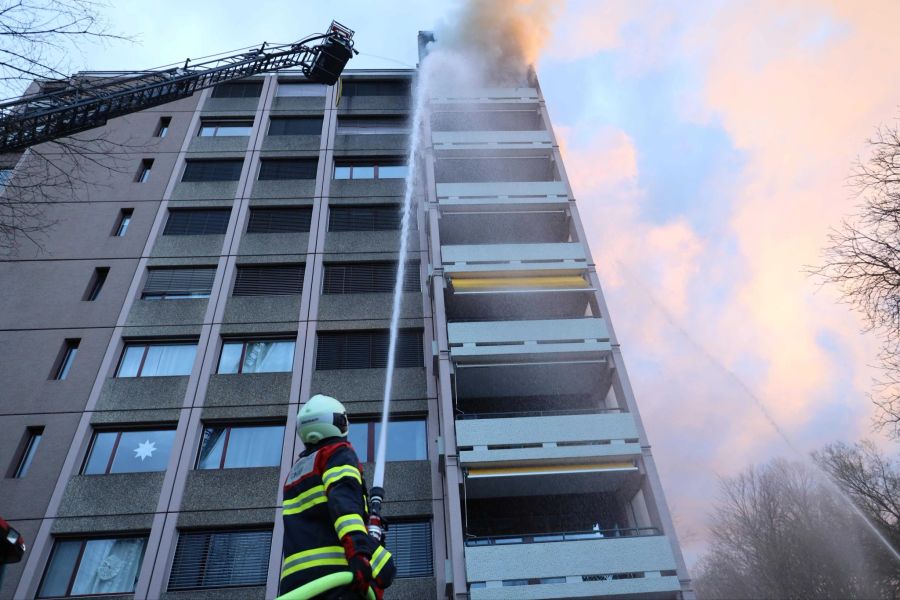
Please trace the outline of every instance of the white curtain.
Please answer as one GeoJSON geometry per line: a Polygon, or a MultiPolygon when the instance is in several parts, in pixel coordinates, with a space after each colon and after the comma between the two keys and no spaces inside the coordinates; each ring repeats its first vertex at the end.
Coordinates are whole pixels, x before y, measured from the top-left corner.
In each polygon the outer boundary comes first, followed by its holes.
{"type": "Polygon", "coordinates": [[[145,541],[144,539],[124,538],[122,539],[90,540],[86,544],[72,590],[72,595],[82,595],[104,593],[132,592],[139,572],[145,541]]]}
{"type": "Polygon", "coordinates": [[[180,344],[168,346],[150,346],[148,350],[141,376],[149,376],[189,375],[191,371],[196,351],[196,344],[180,344]]]}
{"type": "Polygon", "coordinates": [[[230,433],[225,461],[225,468],[277,466],[280,462],[284,428],[280,426],[260,426],[258,427],[233,427],[230,433]]]}
{"type": "Polygon", "coordinates": [[[272,342],[262,342],[248,343],[242,371],[246,373],[281,372],[291,372],[293,357],[294,341],[274,341],[272,342]]]}

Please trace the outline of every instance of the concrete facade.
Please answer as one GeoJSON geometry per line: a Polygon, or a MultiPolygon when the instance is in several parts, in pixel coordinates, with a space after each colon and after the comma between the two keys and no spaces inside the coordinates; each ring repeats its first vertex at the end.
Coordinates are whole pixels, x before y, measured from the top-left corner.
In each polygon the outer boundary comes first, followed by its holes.
{"type": "MultiPolygon", "coordinates": [[[[411,101],[406,96],[350,97],[279,97],[278,83],[298,80],[298,74],[265,75],[260,98],[212,98],[209,90],[182,101],[111,121],[101,132],[110,139],[127,141],[116,161],[124,166],[100,172],[92,163],[72,200],[51,207],[56,226],[40,249],[27,246],[0,263],[0,369],[4,435],[0,442],[0,463],[7,471],[0,500],[0,514],[27,537],[28,559],[7,569],[0,598],[36,598],[56,540],[110,534],[147,536],[146,549],[134,593],[123,598],[271,598],[276,595],[281,561],[280,484],[302,446],[294,433],[297,408],[314,393],[327,393],[345,401],[353,420],[373,420],[381,413],[384,368],[316,369],[318,332],[387,330],[391,314],[390,293],[322,294],[325,264],[398,260],[399,231],[329,232],[329,207],[402,203],[403,180],[332,180],[335,158],[403,158],[406,138],[396,134],[336,135],[340,116],[408,115],[411,101]],[[272,542],[266,585],[169,592],[168,581],[180,531],[271,528],[272,542]],[[146,473],[81,474],[95,430],[164,427],[175,432],[166,470],[146,473]],[[209,470],[195,469],[205,424],[272,423],[285,426],[278,466],[209,470]],[[223,340],[261,337],[295,341],[290,373],[218,374],[223,340]],[[126,345],[164,340],[197,343],[189,375],[124,378],[115,376],[126,345]],[[141,300],[148,267],[215,267],[209,299],[141,300]],[[232,296],[239,266],[303,263],[305,271],[300,295],[232,296]],[[231,208],[224,235],[162,236],[169,208],[231,208]],[[309,233],[246,233],[251,207],[311,207],[312,221],[309,233]],[[316,158],[317,178],[303,181],[257,181],[260,160],[275,157],[316,158]],[[186,160],[227,157],[243,161],[239,181],[181,182],[186,160]],[[322,136],[267,136],[269,116],[321,116],[322,136]],[[249,137],[197,138],[201,117],[253,118],[249,137]],[[12,478],[27,428],[43,427],[43,437],[26,476],[12,478]],[[64,381],[51,378],[56,359],[66,339],[80,339],[76,359],[64,381]],[[110,271],[97,301],[82,300],[91,274],[100,266],[110,271]],[[124,237],[111,236],[122,209],[131,209],[131,222],[124,237]],[[136,184],[135,171],[142,160],[154,160],[150,180],[136,184]],[[160,117],[172,118],[167,137],[153,138],[160,117]]],[[[416,199],[416,230],[410,232],[410,260],[417,260],[422,289],[403,298],[401,327],[422,331],[422,364],[396,369],[391,414],[426,422],[427,460],[388,462],[386,479],[388,519],[431,524],[432,574],[398,579],[386,598],[438,598],[691,597],[690,585],[650,452],[541,95],[536,82],[531,87],[481,90],[467,98],[431,98],[433,110],[537,110],[544,124],[542,131],[434,132],[422,174],[425,193],[416,199]],[[522,500],[538,473],[542,484],[578,491],[598,489],[622,499],[641,538],[578,539],[504,546],[466,530],[466,515],[475,516],[465,494],[484,500],[505,493],[522,500]],[[458,225],[483,214],[537,209],[564,212],[567,236],[552,243],[441,244],[449,213],[458,225]],[[496,155],[544,156],[556,174],[531,182],[445,180],[443,161],[496,155]],[[567,389],[589,399],[574,416],[553,403],[514,407],[517,385],[546,398],[567,389]],[[577,289],[527,288],[543,276],[582,278],[577,289]],[[532,311],[488,322],[478,316],[521,305],[512,294],[526,300],[532,311]],[[523,289],[482,289],[508,277],[521,277],[523,289]],[[465,296],[464,283],[475,278],[485,294],[465,296]],[[546,301],[557,291],[567,302],[546,301]]],[[[346,78],[410,80],[414,71],[350,71],[346,78]]]]}

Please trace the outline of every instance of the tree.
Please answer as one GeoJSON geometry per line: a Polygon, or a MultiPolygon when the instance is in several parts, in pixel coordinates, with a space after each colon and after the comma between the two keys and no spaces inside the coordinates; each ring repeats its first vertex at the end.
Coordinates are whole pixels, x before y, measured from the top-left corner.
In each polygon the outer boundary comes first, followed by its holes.
{"type": "Polygon", "coordinates": [[[883,346],[880,359],[884,379],[877,380],[872,398],[879,409],[877,425],[887,429],[894,437],[900,437],[900,133],[896,124],[892,126],[882,126],[868,142],[871,151],[868,160],[859,161],[849,183],[861,200],[857,214],[846,220],[830,234],[828,246],[823,251],[823,265],[809,270],[824,282],[836,285],[843,299],[861,313],[868,327],[882,336],[883,346]]]}
{"type": "Polygon", "coordinates": [[[735,477],[721,480],[720,496],[714,509],[710,528],[711,542],[708,551],[698,564],[695,581],[698,596],[705,599],[808,598],[894,598],[891,581],[870,566],[873,560],[883,560],[884,549],[876,545],[870,533],[826,480],[808,464],[776,460],[759,468],[751,468],[735,477]]]}
{"type": "MultiPolygon", "coordinates": [[[[41,82],[70,78],[71,58],[77,56],[85,43],[129,39],[110,31],[103,15],[104,3],[93,0],[0,0],[0,95],[9,98],[36,91],[41,82]]],[[[49,203],[72,201],[79,184],[86,184],[88,179],[81,174],[86,165],[104,165],[108,169],[116,169],[114,154],[123,144],[106,141],[101,135],[89,133],[52,142],[29,150],[24,156],[19,153],[0,155],[0,251],[14,250],[22,239],[28,239],[40,246],[38,235],[53,225],[45,209],[49,203]]]]}

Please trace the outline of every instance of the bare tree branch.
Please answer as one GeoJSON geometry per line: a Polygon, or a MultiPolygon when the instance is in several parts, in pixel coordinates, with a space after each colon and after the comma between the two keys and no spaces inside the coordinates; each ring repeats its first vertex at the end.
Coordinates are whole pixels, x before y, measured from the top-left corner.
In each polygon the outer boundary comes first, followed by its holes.
{"type": "Polygon", "coordinates": [[[895,125],[880,127],[868,142],[871,152],[868,159],[858,162],[850,179],[850,184],[860,201],[857,213],[831,232],[828,245],[823,252],[823,265],[809,268],[810,273],[822,282],[836,286],[845,302],[862,314],[868,329],[882,337],[883,344],[880,360],[882,377],[874,382],[872,399],[878,408],[876,426],[886,429],[893,437],[900,437],[900,336],[900,129],[895,125]]]}

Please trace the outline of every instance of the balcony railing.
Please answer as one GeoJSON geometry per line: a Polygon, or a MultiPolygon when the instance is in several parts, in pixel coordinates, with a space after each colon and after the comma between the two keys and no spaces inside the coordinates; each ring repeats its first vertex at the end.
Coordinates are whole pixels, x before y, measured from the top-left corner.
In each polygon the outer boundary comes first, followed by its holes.
{"type": "Polygon", "coordinates": [[[466,540],[466,546],[484,546],[571,541],[594,540],[609,538],[648,536],[657,536],[662,535],[661,531],[654,527],[641,527],[639,528],[619,528],[546,533],[538,533],[518,535],[486,536],[468,536],[466,540]]]}
{"type": "Polygon", "coordinates": [[[603,318],[575,318],[514,321],[470,322],[448,322],[448,332],[451,356],[454,360],[466,362],[482,362],[503,357],[518,357],[522,360],[553,353],[561,357],[568,355],[591,357],[610,350],[609,335],[603,318]]]}
{"type": "Polygon", "coordinates": [[[552,147],[552,138],[549,132],[545,130],[535,131],[461,131],[433,132],[432,137],[434,151],[457,150],[519,150],[548,149],[552,147]]]}
{"type": "Polygon", "coordinates": [[[627,412],[620,408],[605,408],[603,409],[565,409],[549,410],[527,411],[494,412],[486,413],[473,413],[459,412],[456,420],[500,419],[505,418],[555,416],[580,415],[609,414],[627,412]]]}
{"type": "Polygon", "coordinates": [[[450,210],[456,207],[465,207],[499,205],[521,205],[553,207],[569,203],[569,194],[565,183],[561,181],[536,181],[532,182],[489,182],[467,183],[436,183],[437,197],[442,210],[450,210]]]}
{"type": "Polygon", "coordinates": [[[432,104],[467,104],[524,103],[533,104],[539,100],[536,88],[526,87],[504,88],[495,88],[461,89],[457,92],[449,94],[437,94],[432,97],[432,104]]]}
{"type": "Polygon", "coordinates": [[[507,244],[441,245],[442,265],[446,272],[488,272],[502,270],[536,270],[586,269],[588,261],[583,244],[576,242],[557,243],[507,244]]]}

